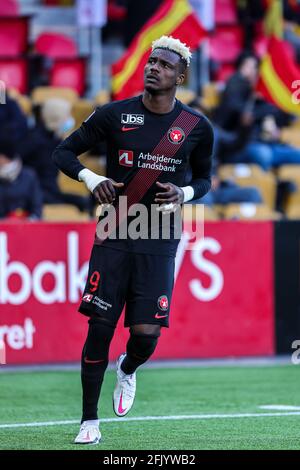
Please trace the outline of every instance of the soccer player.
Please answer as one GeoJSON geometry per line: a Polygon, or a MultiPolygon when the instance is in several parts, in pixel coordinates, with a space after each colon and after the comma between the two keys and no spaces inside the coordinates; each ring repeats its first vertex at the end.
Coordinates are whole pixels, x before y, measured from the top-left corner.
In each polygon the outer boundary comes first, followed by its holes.
{"type": "MultiPolygon", "coordinates": [[[[121,196],[127,196],[128,207],[141,202],[149,209],[156,204],[161,211],[159,225],[163,225],[163,215],[187,201],[204,196],[210,189],[211,158],[213,142],[213,131],[210,123],[203,115],[184,105],[175,98],[176,87],[183,83],[191,55],[189,48],[177,39],[164,36],[154,42],[144,73],[144,93],[140,96],[117,102],[112,102],[98,109],[83,123],[81,127],[56,148],[53,157],[59,168],[71,178],[84,182],[100,204],[118,209],[121,196]],[[99,176],[83,166],[76,157],[103,140],[107,141],[107,177],[99,176]],[[192,180],[188,186],[183,186],[188,164],[192,170],[192,180]]],[[[125,416],[133,405],[136,388],[136,369],[148,360],[156,348],[161,328],[169,326],[169,313],[174,277],[174,260],[179,240],[174,236],[174,224],[167,239],[160,235],[155,238],[123,238],[119,236],[103,238],[96,236],[90,260],[88,278],[79,311],[89,317],[88,335],[82,351],[81,372],[83,396],[83,411],[80,431],[74,442],[80,444],[96,444],[101,438],[97,408],[104,375],[108,362],[109,347],[119,318],[126,302],[125,327],[129,327],[130,334],[125,353],[120,356],[117,362],[117,380],[113,395],[113,408],[117,416],[125,416]]]]}

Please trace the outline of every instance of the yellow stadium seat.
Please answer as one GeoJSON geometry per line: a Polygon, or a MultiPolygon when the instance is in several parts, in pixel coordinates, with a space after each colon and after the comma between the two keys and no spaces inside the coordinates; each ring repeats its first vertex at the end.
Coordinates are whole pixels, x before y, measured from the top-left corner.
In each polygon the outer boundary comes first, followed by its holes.
{"type": "Polygon", "coordinates": [[[218,175],[221,180],[231,180],[243,187],[253,186],[259,189],[263,198],[264,203],[268,205],[272,210],[275,206],[275,201],[277,184],[275,175],[271,172],[264,172],[258,165],[250,164],[237,164],[233,165],[231,164],[221,165],[218,170],[218,175]]]}
{"type": "Polygon", "coordinates": [[[217,85],[213,83],[208,83],[202,87],[202,102],[203,106],[207,109],[213,109],[217,107],[219,105],[220,101],[220,92],[217,85]]]}
{"type": "Polygon", "coordinates": [[[282,217],[280,214],[273,211],[266,205],[257,205],[250,203],[243,203],[241,204],[231,204],[223,206],[222,213],[224,219],[231,220],[278,220],[282,217]]]}
{"type": "Polygon", "coordinates": [[[83,213],[79,212],[77,208],[73,206],[64,204],[58,204],[50,205],[46,204],[43,208],[43,217],[45,221],[65,221],[63,222],[72,221],[88,221],[89,217],[87,213],[83,213]]]}
{"type": "Polygon", "coordinates": [[[299,220],[300,218],[300,202],[296,203],[289,204],[286,210],[286,216],[289,218],[287,219],[299,220]]]}
{"type": "Polygon", "coordinates": [[[300,147],[300,137],[299,126],[297,123],[297,126],[295,126],[287,127],[281,130],[281,141],[289,145],[296,147],[300,147]]]}
{"type": "Polygon", "coordinates": [[[93,102],[90,101],[85,99],[80,99],[74,103],[72,110],[72,114],[75,120],[75,127],[78,128],[82,123],[82,122],[90,116],[94,110],[94,106],[93,102]]]}
{"type": "Polygon", "coordinates": [[[193,91],[189,89],[182,87],[180,88],[178,88],[176,92],[176,98],[182,102],[182,103],[187,104],[194,100],[196,97],[196,93],[193,91]]]}
{"type": "Polygon", "coordinates": [[[9,92],[9,96],[15,100],[18,104],[25,115],[28,116],[31,114],[32,110],[32,104],[31,100],[28,96],[22,95],[16,90],[14,89],[10,89],[9,92]]]}
{"type": "Polygon", "coordinates": [[[73,105],[79,98],[78,94],[75,90],[67,88],[54,87],[50,87],[44,86],[46,87],[37,87],[32,91],[31,96],[32,102],[34,105],[38,105],[42,104],[46,101],[51,98],[60,98],[64,99],[68,101],[73,105]]]}
{"type": "Polygon", "coordinates": [[[201,220],[202,220],[202,222],[204,217],[204,222],[209,221],[215,221],[220,219],[218,212],[214,207],[206,206],[208,205],[196,204],[185,204],[183,207],[183,217],[184,221],[188,222],[195,221],[196,217],[201,220]]]}
{"type": "MultiPolygon", "coordinates": [[[[79,182],[70,178],[63,173],[59,171],[58,182],[59,186],[62,191],[66,193],[72,193],[85,196],[89,194],[89,192],[85,185],[81,182],[79,182]]],[[[83,165],[96,173],[100,175],[105,176],[105,168],[99,161],[99,157],[94,157],[84,154],[79,157],[79,159],[83,165]]]]}
{"type": "Polygon", "coordinates": [[[103,106],[105,104],[109,103],[111,100],[110,92],[108,90],[104,89],[102,91],[101,89],[95,97],[94,101],[95,105],[103,106]]]}

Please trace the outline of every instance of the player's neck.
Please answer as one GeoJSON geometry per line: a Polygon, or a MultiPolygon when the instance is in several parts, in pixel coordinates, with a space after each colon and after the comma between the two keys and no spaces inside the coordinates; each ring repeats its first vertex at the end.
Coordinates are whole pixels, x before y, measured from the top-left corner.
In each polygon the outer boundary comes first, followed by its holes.
{"type": "Polygon", "coordinates": [[[172,93],[172,95],[159,95],[161,94],[154,95],[145,90],[143,96],[142,100],[144,105],[149,111],[160,114],[164,114],[172,111],[174,108],[176,102],[175,97],[175,93],[172,93]]]}

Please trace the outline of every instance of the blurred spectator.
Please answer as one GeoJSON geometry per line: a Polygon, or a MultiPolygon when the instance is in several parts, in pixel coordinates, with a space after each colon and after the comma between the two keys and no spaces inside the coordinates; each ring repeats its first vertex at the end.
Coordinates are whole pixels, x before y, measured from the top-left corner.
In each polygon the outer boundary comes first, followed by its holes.
{"type": "Polygon", "coordinates": [[[42,213],[42,195],[38,179],[35,173],[32,169],[24,167],[21,160],[16,154],[13,141],[1,139],[0,144],[0,218],[21,219],[28,218],[32,220],[40,218],[42,213]]]}
{"type": "Polygon", "coordinates": [[[265,170],[284,164],[300,164],[300,150],[291,146],[281,143],[279,139],[280,135],[279,125],[286,125],[291,118],[273,105],[267,103],[255,94],[256,83],[258,78],[258,60],[252,53],[244,52],[237,60],[237,71],[228,81],[221,99],[220,105],[213,116],[221,131],[230,132],[229,136],[239,138],[243,137],[244,143],[244,148],[230,154],[222,153],[223,149],[220,144],[218,156],[224,163],[256,163],[265,170]]]}
{"type": "Polygon", "coordinates": [[[6,97],[6,103],[0,105],[0,142],[8,136],[16,142],[18,142],[25,137],[28,130],[27,125],[27,121],[25,116],[22,112],[17,102],[14,100],[7,94],[6,97]]]}
{"type": "Polygon", "coordinates": [[[34,129],[30,131],[25,141],[22,142],[21,155],[23,162],[29,166],[35,169],[41,184],[43,195],[43,202],[49,204],[57,204],[62,203],[75,205],[81,211],[89,210],[90,206],[90,198],[74,194],[65,193],[61,191],[58,185],[58,170],[52,160],[51,156],[54,150],[62,140],[65,134],[71,130],[74,126],[75,122],[71,114],[71,105],[67,100],[52,98],[45,102],[42,106],[40,116],[40,120],[34,129]]]}
{"type": "Polygon", "coordinates": [[[234,203],[242,203],[247,202],[257,204],[259,204],[263,202],[261,195],[258,189],[254,187],[241,187],[233,181],[228,180],[220,181],[217,175],[212,177],[212,187],[210,191],[202,198],[193,202],[200,203],[208,205],[218,204],[223,205],[234,203]]]}
{"type": "MultiPolygon", "coordinates": [[[[254,187],[241,187],[233,181],[229,180],[220,181],[217,174],[218,168],[218,161],[217,156],[221,147],[224,153],[224,147],[228,153],[235,151],[243,145],[243,134],[239,135],[233,132],[226,131],[220,128],[212,122],[214,129],[214,133],[213,164],[212,189],[202,198],[192,202],[195,203],[200,203],[208,205],[218,204],[225,205],[231,203],[238,203],[249,202],[257,204],[264,202],[258,189],[254,187]]],[[[203,107],[201,103],[201,99],[196,99],[189,103],[189,106],[204,114],[208,114],[203,107]]],[[[188,179],[191,179],[192,174],[188,174],[188,179]]],[[[189,180],[185,183],[188,184],[189,180]]]]}
{"type": "Polygon", "coordinates": [[[237,0],[238,17],[241,25],[242,25],[245,32],[245,42],[244,47],[247,49],[251,49],[253,40],[255,35],[255,26],[258,21],[263,19],[265,14],[264,1],[262,0],[237,0]]]}

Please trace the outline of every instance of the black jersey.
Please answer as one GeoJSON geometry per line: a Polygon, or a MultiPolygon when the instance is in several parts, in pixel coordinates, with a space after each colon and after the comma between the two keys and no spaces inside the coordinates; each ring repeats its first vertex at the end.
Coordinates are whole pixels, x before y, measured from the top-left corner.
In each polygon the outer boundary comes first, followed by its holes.
{"type": "MultiPolygon", "coordinates": [[[[124,183],[124,189],[118,191],[118,195],[127,195],[130,205],[140,202],[149,208],[154,202],[155,194],[160,191],[156,185],[156,180],[164,183],[170,182],[178,186],[183,186],[186,182],[186,178],[189,167],[192,171],[192,181],[187,183],[194,188],[194,198],[200,198],[210,190],[210,180],[213,140],[212,126],[206,117],[176,100],[176,104],[171,112],[163,114],[153,113],[146,108],[142,101],[142,95],[128,100],[113,102],[99,108],[83,123],[81,127],[56,148],[54,159],[61,170],[74,179],[78,179],[78,173],[84,168],[76,157],[94,146],[99,142],[105,140],[107,144],[107,177],[124,183]]],[[[168,240],[104,240],[103,245],[136,252],[174,255],[179,241],[174,239],[168,240]]],[[[118,197],[115,204],[118,204],[118,197]]]]}

